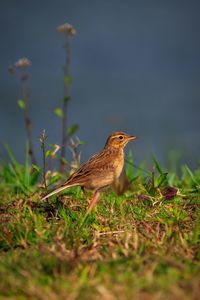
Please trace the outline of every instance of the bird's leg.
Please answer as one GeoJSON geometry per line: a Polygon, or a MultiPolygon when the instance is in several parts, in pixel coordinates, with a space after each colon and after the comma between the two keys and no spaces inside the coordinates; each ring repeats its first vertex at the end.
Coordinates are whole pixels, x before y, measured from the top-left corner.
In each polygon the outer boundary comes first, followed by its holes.
{"type": "Polygon", "coordinates": [[[88,206],[86,211],[86,215],[88,215],[92,209],[97,203],[99,200],[101,195],[100,191],[97,191],[93,193],[91,199],[89,201],[88,206]]]}

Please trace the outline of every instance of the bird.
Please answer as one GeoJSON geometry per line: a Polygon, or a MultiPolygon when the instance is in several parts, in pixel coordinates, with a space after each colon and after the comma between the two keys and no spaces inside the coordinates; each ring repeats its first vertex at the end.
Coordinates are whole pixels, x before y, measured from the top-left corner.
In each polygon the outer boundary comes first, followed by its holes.
{"type": "Polygon", "coordinates": [[[88,206],[86,212],[86,216],[90,212],[92,208],[96,205],[99,200],[101,195],[101,191],[105,188],[113,184],[119,177],[123,169],[124,163],[124,148],[128,142],[136,139],[136,136],[130,135],[124,132],[118,131],[108,136],[104,148],[98,153],[94,155],[87,161],[83,164],[65,181],[57,187],[42,198],[41,200],[44,200],[68,188],[75,186],[80,186],[83,191],[88,190],[92,191],[90,200],[88,202],[88,206]]]}

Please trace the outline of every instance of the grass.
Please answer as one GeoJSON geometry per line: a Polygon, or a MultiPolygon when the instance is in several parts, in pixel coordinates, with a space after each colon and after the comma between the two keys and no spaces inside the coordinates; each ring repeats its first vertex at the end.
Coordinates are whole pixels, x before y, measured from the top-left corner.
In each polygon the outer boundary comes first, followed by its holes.
{"type": "Polygon", "coordinates": [[[179,177],[173,172],[165,173],[158,162],[154,160],[155,169],[147,175],[141,171],[142,167],[137,171],[132,168],[131,155],[127,167],[127,174],[131,184],[126,192],[122,195],[118,196],[110,190],[104,193],[98,207],[98,213],[93,212],[85,219],[85,213],[87,202],[79,188],[70,188],[62,195],[52,197],[51,202],[40,202],[41,191],[38,185],[40,171],[38,167],[31,168],[27,160],[24,166],[19,164],[9,149],[11,163],[1,166],[0,175],[0,193],[1,197],[0,216],[0,299],[39,299],[44,300],[69,299],[145,299],[200,299],[200,168],[193,172],[187,166],[183,166],[179,177]]]}

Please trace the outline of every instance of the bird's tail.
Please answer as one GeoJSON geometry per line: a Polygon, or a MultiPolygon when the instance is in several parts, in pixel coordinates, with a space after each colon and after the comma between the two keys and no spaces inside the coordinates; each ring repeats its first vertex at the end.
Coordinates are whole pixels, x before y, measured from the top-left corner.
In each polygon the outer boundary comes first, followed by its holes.
{"type": "Polygon", "coordinates": [[[78,185],[79,184],[70,184],[68,185],[64,185],[57,188],[49,193],[40,200],[45,200],[47,198],[51,197],[51,196],[56,194],[64,190],[65,189],[69,188],[70,187],[78,185]]]}

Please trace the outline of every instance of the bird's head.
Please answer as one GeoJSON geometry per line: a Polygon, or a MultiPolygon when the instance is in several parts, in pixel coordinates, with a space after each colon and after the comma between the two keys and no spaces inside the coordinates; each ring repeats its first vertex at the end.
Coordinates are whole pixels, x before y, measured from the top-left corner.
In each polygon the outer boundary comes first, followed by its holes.
{"type": "Polygon", "coordinates": [[[136,139],[136,136],[129,135],[123,132],[115,132],[109,136],[106,142],[105,148],[106,147],[113,147],[119,149],[123,149],[129,141],[136,139]]]}

